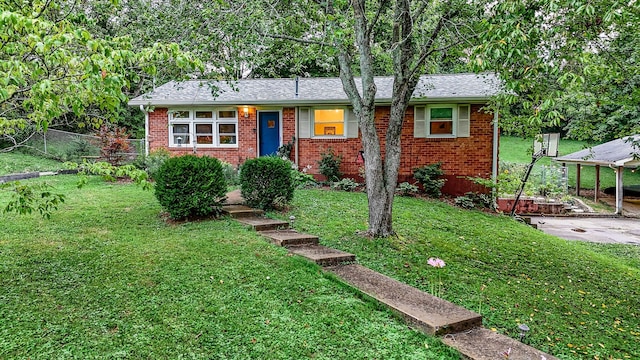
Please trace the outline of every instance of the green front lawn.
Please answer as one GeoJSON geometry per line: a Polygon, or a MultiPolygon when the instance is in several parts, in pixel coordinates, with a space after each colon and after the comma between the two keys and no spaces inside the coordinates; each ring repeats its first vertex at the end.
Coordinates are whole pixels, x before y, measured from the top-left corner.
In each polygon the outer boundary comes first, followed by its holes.
{"type": "MultiPolygon", "coordinates": [[[[323,244],[357,254],[360,264],[426,291],[438,290],[433,284],[441,277],[443,298],[483,314],[485,326],[517,339],[518,324],[525,323],[531,328],[526,341],[535,347],[564,359],[611,359],[640,358],[640,275],[640,247],[629,245],[601,245],[566,241],[540,232],[510,218],[454,208],[441,202],[397,197],[394,208],[394,221],[397,237],[386,239],[365,239],[355,233],[367,229],[367,203],[365,194],[315,190],[297,191],[292,213],[295,217],[296,228],[301,231],[319,235],[323,244]],[[426,265],[429,257],[439,257],[448,264],[442,270],[426,265]]],[[[276,214],[284,219],[291,214],[276,214]]]]}
{"type": "MultiPolygon", "coordinates": [[[[170,225],[160,217],[160,208],[152,193],[131,185],[108,184],[93,178],[84,189],[75,189],[77,176],[58,176],[33,180],[48,182],[67,195],[66,203],[47,221],[37,216],[0,215],[0,359],[106,358],[153,359],[374,359],[460,359],[459,355],[436,339],[412,330],[385,310],[359,296],[305,260],[288,255],[286,250],[269,244],[260,236],[229,219],[170,225]]],[[[9,193],[0,191],[0,206],[4,207],[9,193]]]]}
{"type": "Polygon", "coordinates": [[[0,176],[9,174],[29,172],[55,171],[58,170],[63,169],[62,163],[55,160],[29,155],[19,152],[14,151],[9,153],[0,152],[0,176]]]}
{"type": "MultiPolygon", "coordinates": [[[[0,358],[327,358],[398,358],[459,359],[459,355],[432,338],[408,329],[402,322],[305,261],[267,243],[264,239],[229,219],[167,225],[153,194],[131,185],[105,183],[94,177],[84,189],[75,189],[76,176],[38,178],[53,185],[68,198],[51,219],[0,213],[0,358]]],[[[440,202],[398,197],[394,207],[396,238],[367,240],[356,234],[368,227],[365,194],[315,190],[299,190],[289,213],[271,214],[285,219],[294,214],[296,229],[320,236],[322,244],[355,253],[363,265],[429,292],[441,288],[443,298],[483,314],[486,327],[517,338],[517,324],[526,323],[531,329],[525,342],[564,359],[640,359],[640,247],[569,242],[542,233],[508,218],[455,208],[440,202]],[[427,266],[428,257],[439,257],[448,264],[440,270],[427,266]]],[[[0,192],[0,208],[6,204],[9,192],[0,192]]]]}

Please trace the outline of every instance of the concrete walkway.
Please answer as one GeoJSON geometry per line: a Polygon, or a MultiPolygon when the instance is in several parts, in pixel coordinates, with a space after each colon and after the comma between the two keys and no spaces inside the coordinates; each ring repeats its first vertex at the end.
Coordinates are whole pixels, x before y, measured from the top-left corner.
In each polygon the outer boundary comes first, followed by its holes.
{"type": "Polygon", "coordinates": [[[591,216],[589,217],[531,217],[531,223],[537,225],[537,228],[545,233],[569,240],[575,240],[600,243],[615,244],[625,244],[640,245],[640,219],[607,217],[609,218],[599,218],[591,216]]]}
{"type": "Polygon", "coordinates": [[[509,351],[508,358],[514,360],[553,360],[557,358],[508,337],[483,328],[481,315],[439,298],[357,264],[355,255],[320,245],[317,236],[299,233],[289,227],[289,222],[265,218],[261,211],[240,205],[242,199],[238,191],[227,195],[229,205],[223,209],[238,221],[256,230],[274,244],[288,248],[291,253],[304,257],[324,267],[325,271],[335,274],[349,285],[376,300],[401,316],[407,324],[427,334],[443,336],[443,342],[456,349],[469,359],[484,360],[505,358],[503,353],[509,351]]]}

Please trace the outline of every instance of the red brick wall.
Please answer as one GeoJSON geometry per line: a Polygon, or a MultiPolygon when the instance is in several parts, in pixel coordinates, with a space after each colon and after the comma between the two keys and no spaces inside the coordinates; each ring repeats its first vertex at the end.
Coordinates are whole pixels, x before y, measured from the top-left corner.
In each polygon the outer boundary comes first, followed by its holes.
{"type": "MultiPolygon", "coordinates": [[[[461,195],[469,191],[482,191],[483,189],[466,178],[481,176],[487,178],[491,177],[492,167],[493,135],[493,115],[480,111],[481,105],[472,105],[470,137],[449,139],[413,138],[413,106],[407,109],[401,141],[403,148],[399,178],[399,182],[407,181],[413,183],[413,169],[420,166],[441,162],[447,181],[443,189],[446,194],[461,195]]],[[[299,150],[298,165],[302,168],[308,165],[312,166],[310,173],[319,175],[317,160],[330,147],[343,158],[341,170],[346,177],[359,179],[359,169],[362,165],[357,162],[358,151],[362,149],[361,139],[298,139],[297,145],[299,150]]],[[[257,153],[256,108],[249,108],[249,118],[240,117],[238,128],[238,148],[197,148],[197,154],[212,156],[236,165],[241,164],[245,159],[255,157],[257,153]]],[[[149,114],[149,146],[151,151],[161,148],[168,149],[172,155],[188,154],[192,153],[192,148],[168,148],[168,122],[167,109],[159,108],[149,114]]],[[[282,113],[283,128],[282,143],[290,142],[295,133],[295,108],[283,108],[282,113]]],[[[378,107],[375,115],[380,138],[383,139],[389,118],[390,107],[378,107]]],[[[295,160],[295,146],[291,157],[295,160]]],[[[242,109],[238,107],[238,114],[242,114],[242,109]]]]}
{"type": "MultiPolygon", "coordinates": [[[[491,178],[492,168],[493,136],[493,114],[488,114],[480,111],[481,105],[471,105],[471,122],[470,137],[466,138],[437,139],[429,138],[414,138],[413,107],[408,108],[405,117],[405,122],[401,137],[402,148],[403,147],[398,183],[406,181],[414,183],[413,169],[424,165],[441,162],[447,180],[442,192],[453,195],[461,195],[469,191],[485,191],[486,189],[475,184],[466,177],[480,177],[491,178]]],[[[330,147],[343,158],[341,169],[345,177],[360,179],[358,170],[361,165],[357,161],[358,151],[362,149],[361,140],[357,139],[299,139],[299,166],[312,165],[311,173],[318,174],[318,162],[321,153],[325,152],[330,147]]],[[[375,115],[379,135],[384,144],[384,133],[388,124],[390,111],[389,107],[378,107],[375,115]]]]}
{"type": "MultiPolygon", "coordinates": [[[[235,165],[241,164],[248,158],[256,158],[257,148],[256,112],[254,108],[249,108],[249,118],[243,118],[243,109],[239,107],[237,110],[239,115],[238,126],[238,148],[207,148],[199,147],[195,150],[197,155],[206,155],[217,158],[235,165]]],[[[156,108],[153,112],[149,113],[149,148],[150,152],[162,148],[167,150],[174,156],[194,153],[192,147],[168,147],[169,135],[167,108],[156,108]]]]}

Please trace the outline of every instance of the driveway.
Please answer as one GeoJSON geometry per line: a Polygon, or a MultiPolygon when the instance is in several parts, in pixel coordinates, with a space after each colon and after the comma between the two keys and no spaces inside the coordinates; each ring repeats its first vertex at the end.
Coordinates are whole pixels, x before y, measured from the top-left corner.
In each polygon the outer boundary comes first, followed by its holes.
{"type": "Polygon", "coordinates": [[[537,224],[540,230],[548,234],[554,235],[569,240],[577,240],[601,243],[622,244],[631,244],[640,246],[640,219],[626,218],[608,218],[586,217],[532,217],[532,224],[537,224]]]}

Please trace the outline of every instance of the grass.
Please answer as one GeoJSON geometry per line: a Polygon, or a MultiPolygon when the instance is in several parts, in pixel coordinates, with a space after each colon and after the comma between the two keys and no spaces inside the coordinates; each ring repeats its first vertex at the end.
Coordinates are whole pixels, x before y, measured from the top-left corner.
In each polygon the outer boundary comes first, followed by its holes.
{"type": "MultiPolygon", "coordinates": [[[[527,164],[531,162],[531,155],[533,147],[533,140],[507,136],[500,136],[500,160],[509,162],[527,164]]],[[[561,140],[559,146],[559,156],[563,156],[583,149],[589,146],[586,142],[571,140],[561,140]]],[[[581,172],[581,188],[586,189],[595,189],[595,167],[587,166],[583,166],[581,172]]],[[[611,169],[604,167],[600,171],[601,185],[601,189],[615,186],[615,172],[611,169]]],[[[640,173],[631,172],[630,169],[625,169],[623,176],[625,184],[640,184],[640,173]]],[[[569,186],[576,187],[576,167],[573,165],[569,165],[569,186]]],[[[534,169],[534,172],[542,166],[551,164],[551,159],[546,157],[539,160],[534,169]]]]}
{"type": "MultiPolygon", "coordinates": [[[[387,311],[368,301],[306,261],[287,254],[286,250],[269,244],[254,232],[229,219],[169,225],[159,215],[161,210],[153,194],[131,185],[109,184],[93,178],[84,189],[75,189],[77,177],[67,175],[31,180],[48,182],[67,195],[66,203],[46,221],[39,217],[0,213],[0,351],[0,358],[48,359],[52,358],[279,359],[315,358],[320,359],[460,359],[459,355],[436,339],[410,329],[387,311]]],[[[0,191],[0,205],[5,204],[8,194],[0,191]]]]}
{"type": "Polygon", "coordinates": [[[409,198],[397,198],[394,207],[394,226],[399,236],[387,239],[368,239],[358,236],[355,232],[367,229],[367,203],[365,194],[315,190],[297,191],[291,214],[273,214],[284,218],[295,214],[297,230],[319,235],[323,244],[357,254],[360,263],[370,268],[428,292],[438,277],[442,278],[444,298],[483,315],[485,327],[516,338],[518,324],[526,323],[531,329],[525,341],[535,347],[564,359],[617,359],[640,358],[640,275],[639,248],[629,245],[600,245],[566,241],[537,231],[510,218],[454,208],[443,203],[409,198]],[[428,257],[439,257],[447,263],[446,268],[438,269],[426,265],[428,257]]]}
{"type": "Polygon", "coordinates": [[[0,176],[17,173],[30,172],[53,171],[63,169],[62,163],[58,161],[41,157],[38,157],[14,151],[15,152],[6,153],[0,152],[0,176]]]}
{"type": "MultiPolygon", "coordinates": [[[[400,358],[459,359],[459,355],[435,339],[410,330],[388,312],[363,299],[318,268],[267,243],[257,235],[228,219],[169,225],[159,217],[160,209],[153,195],[131,185],[112,185],[93,179],[85,189],[77,190],[73,175],[33,180],[46,181],[68,196],[65,204],[48,221],[35,216],[0,215],[0,358],[359,358],[400,358]]],[[[295,214],[297,230],[319,235],[323,244],[356,254],[363,265],[428,292],[440,277],[443,298],[483,314],[485,327],[516,338],[518,324],[525,323],[532,329],[524,342],[564,359],[640,359],[640,248],[629,245],[607,245],[565,241],[539,232],[509,218],[454,208],[439,202],[397,197],[394,208],[394,226],[399,236],[386,239],[364,239],[355,232],[367,229],[367,207],[365,194],[315,190],[298,191],[289,214],[272,213],[284,219],[295,214]],[[437,256],[448,263],[444,269],[431,268],[425,260],[437,256]]],[[[0,205],[4,204],[8,194],[0,192],[0,205]]]]}

